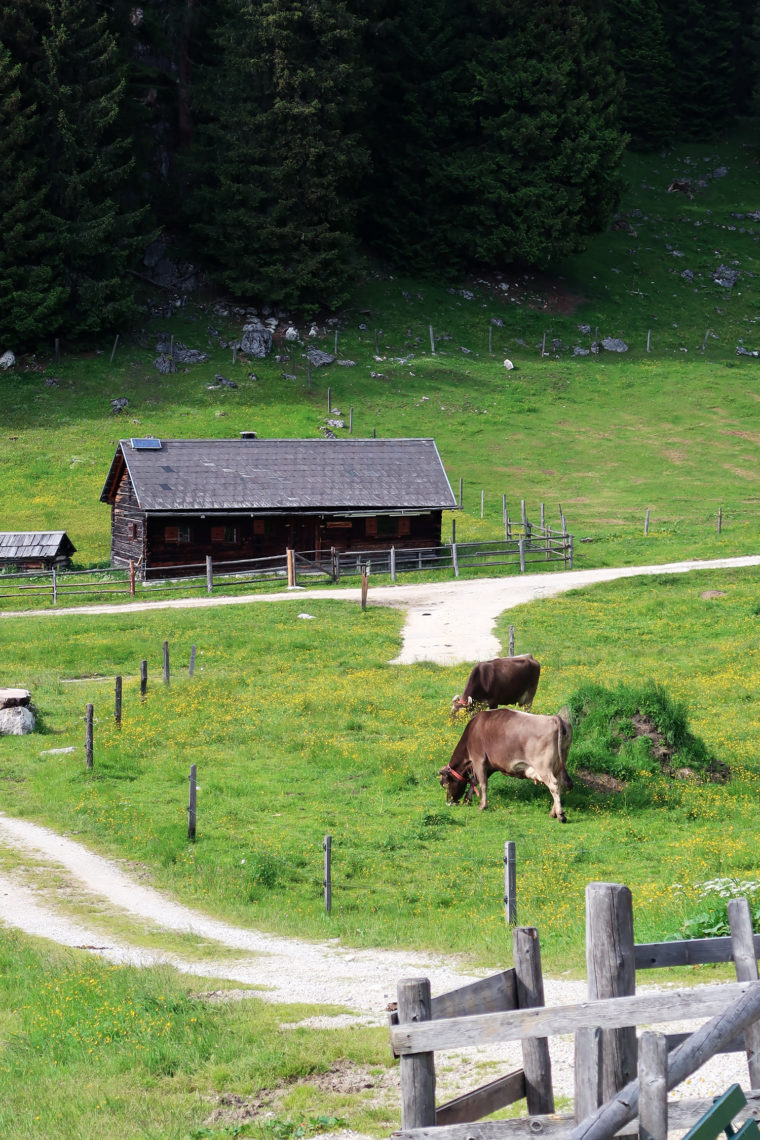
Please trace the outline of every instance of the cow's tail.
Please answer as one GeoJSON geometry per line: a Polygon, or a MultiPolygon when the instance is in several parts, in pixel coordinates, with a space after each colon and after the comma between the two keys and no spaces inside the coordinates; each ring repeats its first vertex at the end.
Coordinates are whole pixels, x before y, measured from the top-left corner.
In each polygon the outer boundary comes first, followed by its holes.
{"type": "Polygon", "coordinates": [[[567,761],[573,733],[569,710],[563,708],[557,716],[558,727],[557,732],[557,745],[560,762],[560,778],[563,786],[567,791],[572,790],[573,783],[567,770],[567,761]]]}

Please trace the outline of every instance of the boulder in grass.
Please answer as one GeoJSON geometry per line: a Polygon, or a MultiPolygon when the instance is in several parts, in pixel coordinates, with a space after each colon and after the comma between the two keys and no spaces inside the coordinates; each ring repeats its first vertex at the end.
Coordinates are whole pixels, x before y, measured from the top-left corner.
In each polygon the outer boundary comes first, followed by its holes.
{"type": "Polygon", "coordinates": [[[0,736],[9,735],[24,735],[33,732],[35,727],[35,719],[31,709],[25,706],[16,706],[0,709],[0,736]]]}

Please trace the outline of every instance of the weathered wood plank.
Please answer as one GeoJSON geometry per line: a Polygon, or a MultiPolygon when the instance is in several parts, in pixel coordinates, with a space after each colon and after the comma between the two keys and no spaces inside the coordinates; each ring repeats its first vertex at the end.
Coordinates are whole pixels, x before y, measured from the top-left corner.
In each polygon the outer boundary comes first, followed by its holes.
{"type": "MultiPolygon", "coordinates": [[[[752,917],[749,902],[746,898],[737,898],[728,901],[728,915],[731,934],[732,954],[738,981],[752,981],[758,979],[758,969],[754,945],[752,917]]],[[[744,1033],[750,1085],[754,1087],[760,1086],[760,1023],[756,1022],[747,1026],[744,1033]]]]}
{"type": "MultiPolygon", "coordinates": [[[[632,896],[629,888],[621,884],[597,882],[587,884],[585,895],[586,919],[586,956],[589,1000],[634,996],[636,988],[632,896]]],[[[636,1075],[637,1051],[635,1026],[630,1025],[614,1030],[604,1029],[602,1040],[602,1095],[605,1100],[613,1096],[636,1075]]]]}
{"type": "MultiPolygon", "coordinates": [[[[531,1117],[489,1122],[454,1124],[442,1127],[400,1130],[392,1134],[396,1140],[527,1140],[531,1137],[544,1137],[548,1140],[563,1140],[571,1135],[573,1128],[573,1118],[567,1114],[555,1114],[550,1116],[531,1117]]],[[[679,1131],[689,1129],[713,1105],[713,1097],[708,1098],[670,1099],[668,1103],[668,1115],[670,1131],[679,1131]]],[[[760,1118],[760,1090],[744,1091],[748,1103],[747,1114],[760,1118]]],[[[623,1130],[627,1133],[637,1124],[635,1120],[623,1130]]]]}
{"type": "Polygon", "coordinates": [[[434,1020],[495,1011],[509,1011],[517,1008],[517,996],[515,970],[510,969],[432,998],[431,1013],[434,1020]]]}
{"type": "Polygon", "coordinates": [[[585,1026],[608,1029],[712,1016],[723,1011],[728,1004],[758,987],[760,983],[746,982],[721,984],[677,991],[666,991],[571,1005],[482,1014],[415,1024],[400,1024],[391,1028],[391,1040],[395,1051],[401,1055],[444,1048],[458,1048],[530,1037],[545,1037],[572,1032],[585,1026]]]}
{"type": "Polygon", "coordinates": [[[640,1092],[639,1101],[639,1125],[638,1130],[639,1140],[667,1140],[668,1130],[667,1079],[668,1056],[666,1038],[661,1034],[648,1031],[642,1034],[639,1041],[638,1074],[640,1092]]]}
{"type": "MultiPolygon", "coordinates": [[[[684,1042],[691,1034],[687,1032],[680,1033],[666,1034],[667,1047],[669,1052],[684,1042]]],[[[744,1035],[742,1034],[735,1039],[723,1048],[722,1053],[724,1054],[745,1051],[744,1035]]]]}
{"type": "Polygon", "coordinates": [[[512,1104],[526,1096],[525,1076],[522,1070],[517,1070],[439,1106],[436,1111],[436,1122],[437,1126],[474,1122],[502,1108],[512,1104]]]}
{"type": "MultiPolygon", "coordinates": [[[[513,958],[515,965],[518,1005],[522,1008],[533,1008],[544,1005],[544,995],[539,936],[535,927],[516,927],[513,932],[513,958]]],[[[522,1055],[525,1080],[528,1112],[532,1115],[549,1115],[554,1113],[555,1107],[552,1084],[551,1063],[547,1038],[527,1038],[522,1041],[522,1055]]]]}
{"type": "MultiPolygon", "coordinates": [[[[708,964],[732,961],[731,937],[711,938],[675,941],[666,943],[640,944],[634,945],[636,970],[700,964],[708,964]]],[[[760,934],[755,934],[753,939],[756,958],[760,956],[760,934]]]]}
{"type": "Polygon", "coordinates": [[[574,1098],[574,1119],[577,1124],[592,1113],[603,1103],[602,1090],[602,1030],[597,1026],[580,1028],[575,1035],[574,1098]]]}

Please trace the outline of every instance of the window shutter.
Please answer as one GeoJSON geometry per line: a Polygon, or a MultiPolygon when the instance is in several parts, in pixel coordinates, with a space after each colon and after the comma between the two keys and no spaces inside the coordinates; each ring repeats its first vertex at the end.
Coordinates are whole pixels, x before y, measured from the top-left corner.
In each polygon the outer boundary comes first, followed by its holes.
{"type": "Polygon", "coordinates": [[[370,517],[365,520],[365,532],[367,536],[377,536],[377,517],[370,517]]]}
{"type": "Polygon", "coordinates": [[[211,542],[216,543],[223,543],[225,540],[225,526],[212,526],[210,529],[211,542]]]}
{"type": "Polygon", "coordinates": [[[171,543],[179,543],[179,526],[166,526],[164,530],[164,537],[166,542],[171,543]]]}
{"type": "Polygon", "coordinates": [[[398,521],[398,532],[399,536],[408,536],[411,532],[411,519],[407,517],[400,517],[398,521]]]}
{"type": "Polygon", "coordinates": [[[254,535],[264,535],[266,532],[266,523],[264,518],[254,518],[253,523],[253,531],[254,535]]]}

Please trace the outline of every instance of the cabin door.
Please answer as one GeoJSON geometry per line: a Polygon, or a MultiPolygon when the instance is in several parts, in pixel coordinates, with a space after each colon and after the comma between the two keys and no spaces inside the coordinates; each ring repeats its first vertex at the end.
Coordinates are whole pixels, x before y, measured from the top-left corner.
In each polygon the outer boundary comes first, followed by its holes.
{"type": "Polygon", "coordinates": [[[289,521],[287,529],[288,539],[288,545],[296,551],[312,551],[316,549],[315,526],[315,521],[311,519],[296,519],[289,521]]]}

